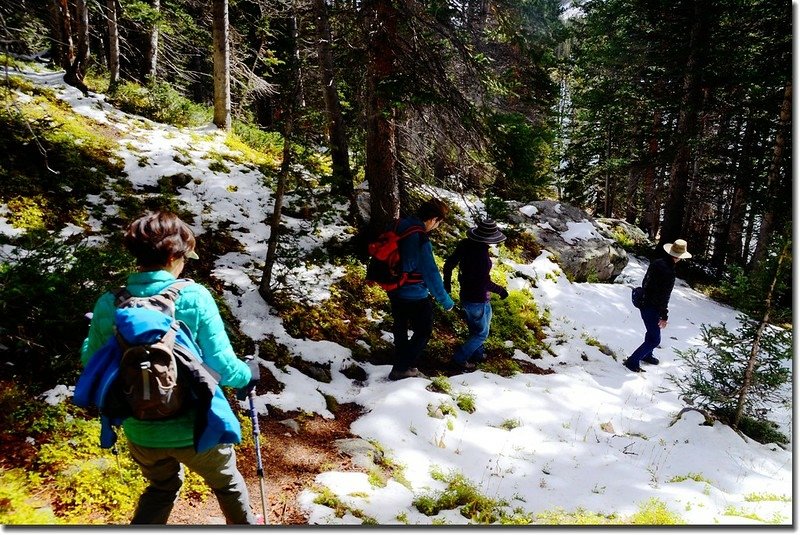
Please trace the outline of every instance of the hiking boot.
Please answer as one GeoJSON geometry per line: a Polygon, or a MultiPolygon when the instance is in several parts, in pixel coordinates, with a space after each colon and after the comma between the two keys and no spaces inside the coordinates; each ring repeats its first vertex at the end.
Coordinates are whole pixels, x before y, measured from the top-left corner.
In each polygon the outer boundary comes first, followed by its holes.
{"type": "Polygon", "coordinates": [[[477,364],[468,361],[463,363],[457,361],[453,361],[452,364],[454,369],[458,371],[467,372],[471,372],[477,370],[477,364]]]}
{"type": "Polygon", "coordinates": [[[388,376],[389,380],[396,381],[401,379],[415,377],[428,378],[423,374],[416,368],[408,368],[410,369],[399,371],[393,369],[388,376]]]}
{"type": "Polygon", "coordinates": [[[641,361],[652,365],[658,365],[660,361],[659,360],[659,359],[651,355],[652,356],[647,356],[642,358],[641,361]]]}
{"type": "Polygon", "coordinates": [[[633,372],[639,373],[643,373],[646,371],[640,367],[641,366],[635,365],[635,367],[630,363],[628,359],[626,359],[622,364],[628,369],[633,372]]]}

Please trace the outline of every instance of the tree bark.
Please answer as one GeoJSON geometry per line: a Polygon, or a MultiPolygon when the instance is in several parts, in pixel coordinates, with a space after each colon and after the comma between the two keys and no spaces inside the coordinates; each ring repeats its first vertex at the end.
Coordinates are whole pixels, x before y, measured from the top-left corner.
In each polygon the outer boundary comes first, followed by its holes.
{"type": "Polygon", "coordinates": [[[228,4],[228,0],[213,0],[212,12],[213,36],[213,68],[214,90],[214,109],[213,122],[220,129],[228,130],[231,125],[230,67],[228,4]]]}
{"type": "Polygon", "coordinates": [[[691,146],[696,134],[698,109],[701,97],[700,84],[701,74],[705,61],[705,54],[709,37],[708,21],[709,13],[708,0],[694,0],[694,19],[690,36],[689,53],[684,76],[682,97],[676,134],[677,138],[677,147],[671,170],[668,198],[659,243],[663,244],[681,237],[682,233],[691,168],[692,153],[691,146]]]}
{"type": "Polygon", "coordinates": [[[316,13],[317,49],[322,81],[322,89],[328,123],[329,142],[331,151],[334,192],[347,196],[352,202],[354,191],[353,182],[348,153],[349,146],[335,79],[333,58],[331,48],[332,37],[326,0],[313,0],[316,13]]]}
{"type": "Polygon", "coordinates": [[[784,98],[780,113],[780,118],[776,134],[773,156],[768,175],[767,184],[766,209],[761,221],[756,246],[748,268],[752,271],[756,270],[764,262],[776,221],[776,199],[779,195],[781,178],[781,171],[786,140],[786,128],[791,118],[792,83],[790,79],[785,85],[784,98]]]}
{"type": "MultiPolygon", "coordinates": [[[[155,79],[157,72],[157,64],[159,41],[159,31],[158,22],[155,22],[147,36],[144,61],[142,74],[142,78],[145,82],[149,79],[155,79]]],[[[160,13],[160,0],[151,0],[151,6],[154,11],[160,13]]]]}
{"type": "Polygon", "coordinates": [[[77,51],[73,60],[66,71],[65,77],[65,81],[81,90],[84,94],[88,94],[88,89],[83,80],[88,63],[90,54],[89,47],[89,15],[88,6],[85,0],[76,0],[77,51]]]}
{"type": "Polygon", "coordinates": [[[394,75],[396,69],[393,43],[397,32],[398,15],[390,0],[367,0],[364,4],[369,50],[367,73],[366,161],[365,172],[370,194],[370,230],[376,234],[383,230],[391,221],[399,216],[400,201],[396,163],[394,158],[396,137],[396,108],[393,106],[385,85],[394,75]]]}
{"type": "Polygon", "coordinates": [[[107,0],[106,4],[107,10],[108,52],[109,84],[109,91],[113,92],[114,88],[118,85],[120,78],[120,55],[119,38],[118,15],[118,0],[107,0]]]}
{"type": "Polygon", "coordinates": [[[752,180],[752,170],[750,166],[753,137],[753,121],[747,120],[741,148],[739,152],[739,159],[733,192],[731,198],[730,212],[727,226],[728,230],[726,252],[727,262],[739,265],[743,265],[743,239],[745,216],[749,186],[752,180]]]}
{"type": "Polygon", "coordinates": [[[68,0],[54,0],[53,7],[53,15],[55,22],[54,27],[56,34],[54,39],[55,43],[54,49],[57,53],[55,60],[65,71],[69,70],[75,57],[75,53],[72,36],[72,18],[70,13],[68,0]]]}
{"type": "Polygon", "coordinates": [[[643,175],[643,180],[644,212],[642,218],[642,225],[651,240],[654,240],[659,230],[660,214],[660,204],[657,192],[656,171],[656,166],[659,150],[659,134],[662,114],[660,108],[653,113],[653,118],[650,138],[648,142],[647,161],[643,175]]]}

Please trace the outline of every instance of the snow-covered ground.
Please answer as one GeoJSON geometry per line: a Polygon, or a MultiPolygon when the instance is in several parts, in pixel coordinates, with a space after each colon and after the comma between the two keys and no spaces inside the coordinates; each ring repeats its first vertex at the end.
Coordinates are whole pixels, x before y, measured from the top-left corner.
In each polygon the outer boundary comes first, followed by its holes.
{"type": "MultiPolygon", "coordinates": [[[[434,419],[427,407],[454,403],[451,396],[426,390],[431,381],[419,378],[387,382],[390,366],[363,365],[369,378],[358,386],[339,372],[350,363],[351,350],[331,342],[293,339],[259,296],[257,286],[269,231],[263,219],[272,210],[272,195],[257,170],[228,162],[230,173],[209,170],[208,151],[225,152],[224,135],[212,127],[191,130],[166,127],[120,113],[103,102],[102,94],[84,98],[76,89],[64,86],[60,74],[27,74],[30,78],[53,87],[81,113],[119,128],[126,174],[136,187],[154,185],[159,177],[188,172],[195,179],[180,190],[180,198],[197,217],[198,253],[203,255],[203,231],[228,221],[231,235],[242,243],[246,252],[227,254],[217,260],[214,275],[226,282],[225,298],[246,334],[257,341],[269,335],[309,362],[330,363],[333,381],[322,384],[290,367],[283,371],[264,359],[260,362],[286,387],[278,394],[260,394],[257,408],[263,415],[272,407],[313,412],[329,418],[323,394],[364,406],[367,412],[352,425],[352,433],[380,444],[389,459],[402,466],[409,487],[391,479],[386,486],[373,486],[365,473],[325,472],[316,479],[344,503],[383,524],[468,523],[457,511],[443,511],[434,517],[424,516],[411,504],[415,497],[443,489],[445,484],[431,476],[433,471],[464,475],[484,495],[531,514],[558,509],[630,516],[652,497],[658,499],[690,525],[792,523],[792,452],[744,439],[724,425],[705,426],[698,412],[677,413],[685,406],[668,376],[686,373],[674,352],[699,345],[701,324],[737,325],[736,311],[710,300],[678,280],[670,304],[670,320],[657,355],[663,362],[641,374],[629,373],[619,362],[641,343],[644,331],[638,312],[630,305],[630,287],[640,282],[647,263],[633,257],[615,284],[570,283],[545,253],[526,266],[509,263],[517,275],[509,277],[509,289],[530,288],[530,276],[538,282],[532,291],[540,308],[549,310],[551,321],[547,340],[556,354],[535,362],[556,372],[548,375],[520,374],[506,378],[478,371],[449,378],[454,393],[473,394],[476,410],[434,419]],[[586,341],[595,338],[621,358],[617,361],[586,341]],[[785,499],[752,500],[753,495],[785,499]],[[174,160],[177,148],[185,155],[174,160]]],[[[293,284],[314,300],[326,298],[330,283],[342,274],[337,267],[308,265],[285,270],[293,284]]],[[[306,221],[285,217],[285,224],[295,232],[296,248],[307,249],[346,232],[343,220],[314,229],[306,221]]],[[[349,513],[338,519],[330,508],[314,503],[315,493],[309,488],[300,496],[312,524],[357,524],[363,521],[349,513]]],[[[792,407],[776,407],[771,417],[791,437],[792,407]]],[[[14,233],[0,216],[0,233],[14,233]]],[[[569,238],[577,240],[586,229],[575,228],[569,238]]],[[[449,195],[450,201],[464,204],[463,196],[449,195]]],[[[518,359],[531,358],[518,351],[518,359]]]]}

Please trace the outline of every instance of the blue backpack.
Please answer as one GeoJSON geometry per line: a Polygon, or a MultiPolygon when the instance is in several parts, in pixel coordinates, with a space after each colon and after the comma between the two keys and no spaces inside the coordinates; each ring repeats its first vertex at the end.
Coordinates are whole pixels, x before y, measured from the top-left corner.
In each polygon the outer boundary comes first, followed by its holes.
{"type": "Polygon", "coordinates": [[[101,417],[101,447],[108,448],[114,445],[117,436],[112,427],[119,425],[128,417],[144,420],[158,420],[176,417],[192,407],[200,409],[196,418],[195,435],[196,449],[201,452],[219,442],[239,443],[241,439],[240,426],[216,380],[202,364],[201,353],[186,325],[174,320],[174,303],[180,290],[194,281],[181,278],[159,294],[147,297],[133,297],[124,287],[115,293],[116,309],[114,323],[115,335],[91,357],[76,384],[73,402],[80,407],[98,407],[101,417]]]}

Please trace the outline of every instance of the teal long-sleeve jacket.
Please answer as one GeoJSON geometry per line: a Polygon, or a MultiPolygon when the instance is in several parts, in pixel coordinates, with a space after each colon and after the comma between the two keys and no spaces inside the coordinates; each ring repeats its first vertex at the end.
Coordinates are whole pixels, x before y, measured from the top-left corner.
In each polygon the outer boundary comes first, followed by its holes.
{"type": "MultiPolygon", "coordinates": [[[[237,388],[245,387],[252,377],[248,366],[236,357],[227,335],[217,306],[210,292],[200,284],[192,284],[182,289],[176,301],[176,319],[186,324],[202,352],[202,361],[220,376],[219,385],[237,388]]],[[[169,420],[146,421],[128,417],[122,425],[129,441],[142,446],[172,448],[193,446],[194,411],[169,420]]],[[[84,366],[94,353],[104,345],[113,334],[114,296],[110,291],[100,297],[95,305],[88,335],[82,346],[81,359],[84,366]]],[[[127,287],[132,295],[138,297],[158,294],[177,279],[170,273],[161,270],[135,273],[128,276],[127,287]]]]}

